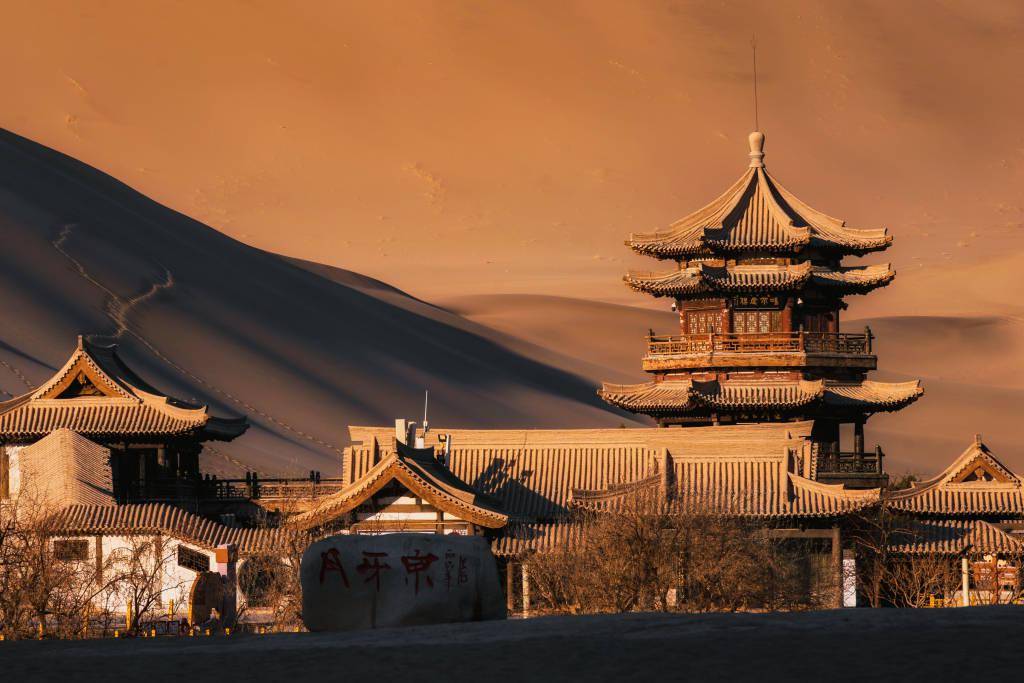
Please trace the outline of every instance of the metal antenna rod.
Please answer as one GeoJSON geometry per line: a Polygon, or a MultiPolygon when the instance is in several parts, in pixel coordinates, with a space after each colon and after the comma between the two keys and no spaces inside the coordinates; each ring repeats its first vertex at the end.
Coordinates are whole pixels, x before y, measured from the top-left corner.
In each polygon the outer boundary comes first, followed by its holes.
{"type": "Polygon", "coordinates": [[[757,77],[756,50],[756,33],[752,37],[751,42],[753,62],[753,88],[754,102],[755,124],[754,130],[759,131],[758,108],[757,77]]]}
{"type": "Polygon", "coordinates": [[[425,390],[424,413],[423,422],[425,430],[428,424],[427,419],[428,414],[429,396],[429,390],[425,390]]]}

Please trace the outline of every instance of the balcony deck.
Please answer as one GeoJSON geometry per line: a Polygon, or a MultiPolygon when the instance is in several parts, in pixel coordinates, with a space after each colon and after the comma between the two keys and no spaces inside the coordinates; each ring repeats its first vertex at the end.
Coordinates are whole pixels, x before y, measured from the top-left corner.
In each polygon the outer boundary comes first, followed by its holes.
{"type": "Polygon", "coordinates": [[[715,367],[846,367],[867,370],[876,370],[877,358],[872,352],[873,334],[866,330],[859,334],[814,332],[726,333],[694,334],[675,336],[648,336],[648,352],[643,359],[643,370],[650,371],[715,367]]]}
{"type": "Polygon", "coordinates": [[[826,483],[844,484],[851,488],[872,488],[885,486],[888,482],[888,475],[884,472],[883,463],[884,454],[879,446],[872,452],[841,452],[825,450],[818,455],[816,480],[826,483]]]}
{"type": "Polygon", "coordinates": [[[229,479],[207,479],[134,482],[123,492],[121,503],[134,503],[161,502],[172,504],[233,503],[248,501],[269,508],[287,506],[290,511],[302,511],[321,497],[338,492],[343,488],[343,480],[335,478],[325,478],[314,481],[306,478],[229,479]]]}

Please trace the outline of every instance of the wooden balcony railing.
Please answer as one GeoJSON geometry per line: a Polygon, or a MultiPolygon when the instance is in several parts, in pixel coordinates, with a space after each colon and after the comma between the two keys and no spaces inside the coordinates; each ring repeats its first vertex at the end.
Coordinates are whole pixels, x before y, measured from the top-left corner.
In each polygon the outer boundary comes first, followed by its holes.
{"type": "Polygon", "coordinates": [[[873,335],[867,327],[864,333],[857,334],[812,332],[726,333],[694,334],[675,336],[648,335],[648,356],[668,355],[724,353],[769,353],[784,352],[827,353],[857,355],[871,355],[873,335]]]}
{"type": "Polygon", "coordinates": [[[818,454],[818,476],[830,474],[883,474],[883,462],[884,454],[878,445],[873,452],[840,452],[825,450],[818,454]]]}
{"type": "Polygon", "coordinates": [[[315,498],[337,492],[343,488],[342,480],[334,478],[274,478],[220,479],[213,477],[200,479],[171,479],[142,482],[136,481],[130,483],[119,497],[122,502],[166,502],[206,500],[242,500],[246,499],[271,500],[287,500],[315,498]]]}

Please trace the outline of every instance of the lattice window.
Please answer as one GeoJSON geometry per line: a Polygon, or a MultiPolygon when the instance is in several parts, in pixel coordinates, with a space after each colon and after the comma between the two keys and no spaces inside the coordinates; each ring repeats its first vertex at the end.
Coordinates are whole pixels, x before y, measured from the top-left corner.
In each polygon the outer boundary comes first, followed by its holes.
{"type": "Polygon", "coordinates": [[[686,334],[699,334],[722,333],[722,320],[721,311],[717,310],[711,310],[709,311],[690,311],[686,313],[686,334]]]}
{"type": "Polygon", "coordinates": [[[733,311],[733,333],[765,333],[781,331],[781,311],[775,310],[751,310],[747,311],[733,311]]]}
{"type": "Polygon", "coordinates": [[[201,552],[181,544],[179,544],[177,550],[177,562],[178,566],[194,571],[198,573],[210,571],[210,562],[209,557],[201,552]]]}
{"type": "Polygon", "coordinates": [[[67,562],[86,561],[89,557],[89,542],[85,539],[59,539],[53,541],[53,550],[54,556],[58,561],[67,562]]]}

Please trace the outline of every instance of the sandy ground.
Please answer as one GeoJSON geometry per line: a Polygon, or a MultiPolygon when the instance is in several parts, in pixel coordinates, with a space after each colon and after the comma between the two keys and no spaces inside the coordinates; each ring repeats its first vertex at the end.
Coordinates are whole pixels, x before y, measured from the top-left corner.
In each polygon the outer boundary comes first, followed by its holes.
{"type": "Polygon", "coordinates": [[[383,630],[344,634],[304,634],[154,641],[24,642],[0,644],[0,657],[8,680],[65,681],[180,681],[389,680],[470,681],[493,680],[757,680],[763,682],[813,680],[859,681],[870,680],[932,681],[990,679],[1018,680],[1024,661],[1020,648],[1020,609],[1008,607],[934,610],[854,610],[788,614],[634,615],[541,618],[530,620],[383,630]]]}

